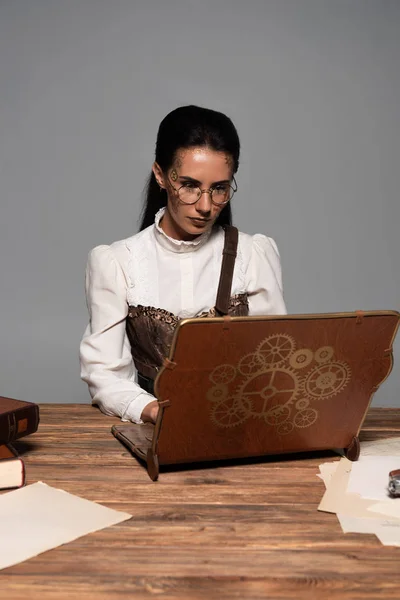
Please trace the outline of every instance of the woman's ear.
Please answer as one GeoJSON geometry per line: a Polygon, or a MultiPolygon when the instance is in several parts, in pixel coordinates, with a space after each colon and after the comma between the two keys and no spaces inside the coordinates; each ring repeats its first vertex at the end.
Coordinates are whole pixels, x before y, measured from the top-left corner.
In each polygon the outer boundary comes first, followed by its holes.
{"type": "Polygon", "coordinates": [[[155,176],[157,182],[160,187],[161,188],[165,189],[164,175],[162,170],[160,166],[159,166],[157,162],[153,162],[152,170],[155,176]]]}

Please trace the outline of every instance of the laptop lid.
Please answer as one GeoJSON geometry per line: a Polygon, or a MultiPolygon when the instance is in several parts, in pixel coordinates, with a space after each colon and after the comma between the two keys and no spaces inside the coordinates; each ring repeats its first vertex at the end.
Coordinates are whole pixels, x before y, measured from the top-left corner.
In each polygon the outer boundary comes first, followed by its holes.
{"type": "Polygon", "coordinates": [[[359,432],[374,393],[389,374],[393,365],[392,346],[399,324],[400,313],[393,311],[368,311],[370,312],[198,319],[186,319],[177,326],[169,356],[156,379],[155,390],[160,403],[160,413],[152,443],[152,452],[161,464],[245,457],[289,452],[348,447],[359,432]]]}

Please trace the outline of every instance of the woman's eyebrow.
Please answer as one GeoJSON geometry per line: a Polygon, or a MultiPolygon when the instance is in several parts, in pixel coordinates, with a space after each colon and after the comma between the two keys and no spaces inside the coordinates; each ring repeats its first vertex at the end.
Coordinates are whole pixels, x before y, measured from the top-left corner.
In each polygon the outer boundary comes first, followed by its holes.
{"type": "MultiPolygon", "coordinates": [[[[179,179],[187,181],[194,183],[198,185],[201,185],[202,182],[189,176],[180,175],[179,179]]],[[[230,180],[228,179],[224,179],[226,180],[222,180],[214,182],[211,185],[213,186],[223,184],[230,184],[230,180]]]]}
{"type": "Polygon", "coordinates": [[[201,182],[200,181],[189,176],[180,175],[179,179],[192,182],[197,184],[201,184],[201,182]]]}
{"type": "Polygon", "coordinates": [[[230,184],[230,180],[228,179],[224,179],[226,180],[221,180],[213,183],[212,185],[216,185],[225,184],[230,184]]]}

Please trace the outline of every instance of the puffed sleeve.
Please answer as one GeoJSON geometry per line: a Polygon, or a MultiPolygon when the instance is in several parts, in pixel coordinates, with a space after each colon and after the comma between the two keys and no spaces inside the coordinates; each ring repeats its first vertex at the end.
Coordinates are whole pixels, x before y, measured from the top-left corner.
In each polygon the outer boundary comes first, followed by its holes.
{"type": "Polygon", "coordinates": [[[137,383],[137,372],[133,362],[125,329],[125,321],[128,310],[126,295],[127,291],[127,282],[123,271],[110,246],[99,246],[90,251],[86,271],[86,297],[89,314],[89,323],[83,336],[80,347],[81,377],[88,385],[92,400],[105,414],[118,416],[124,421],[142,422],[140,417],[144,407],[155,398],[143,390],[137,383]]]}
{"type": "Polygon", "coordinates": [[[282,275],[280,258],[277,246],[273,239],[260,234],[255,234],[252,239],[252,245],[250,259],[247,271],[247,286],[249,305],[249,315],[275,315],[286,314],[286,308],[283,296],[282,275]]]}

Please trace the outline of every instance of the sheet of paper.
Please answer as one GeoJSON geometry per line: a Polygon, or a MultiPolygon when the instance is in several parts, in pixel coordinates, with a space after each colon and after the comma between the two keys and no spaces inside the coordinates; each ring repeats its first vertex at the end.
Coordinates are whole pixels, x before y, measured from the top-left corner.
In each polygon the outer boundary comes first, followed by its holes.
{"type": "Polygon", "coordinates": [[[382,518],[372,519],[367,519],[350,517],[338,514],[338,518],[344,533],[355,532],[353,533],[374,534],[382,544],[390,546],[400,546],[400,520],[394,520],[382,518]]]}
{"type": "MultiPolygon", "coordinates": [[[[346,493],[349,476],[354,464],[346,458],[342,458],[337,465],[336,471],[332,476],[328,487],[319,505],[318,510],[328,512],[359,518],[373,519],[377,519],[377,514],[368,510],[369,507],[376,503],[376,501],[362,498],[359,494],[346,493]]],[[[384,514],[380,517],[387,518],[384,514]]]]}
{"type": "Polygon", "coordinates": [[[0,495],[0,569],[11,566],[35,556],[45,551],[74,540],[84,535],[124,521],[132,517],[128,513],[120,512],[49,486],[41,482],[34,484],[0,495]]]}
{"type": "Polygon", "coordinates": [[[360,494],[364,498],[383,501],[395,502],[390,496],[388,490],[389,471],[400,468],[400,456],[371,456],[360,457],[359,461],[353,463],[348,482],[347,492],[360,494]]]}
{"type": "Polygon", "coordinates": [[[395,532],[395,535],[400,536],[400,520],[393,520],[389,518],[380,517],[378,518],[368,519],[352,517],[346,516],[348,515],[337,514],[338,519],[344,533],[361,533],[378,535],[378,533],[384,534],[389,531],[395,532]]]}
{"type": "MultiPolygon", "coordinates": [[[[360,463],[352,463],[345,458],[338,462],[324,463],[319,466],[320,472],[319,476],[325,483],[327,490],[318,509],[336,513],[340,524],[344,533],[360,533],[376,535],[380,542],[385,545],[400,546],[400,501],[394,502],[385,495],[383,501],[378,503],[373,499],[362,498],[358,493],[349,493],[348,489],[352,471],[357,464],[374,462],[378,467],[387,466],[386,457],[394,458],[400,465],[400,438],[392,438],[388,439],[361,443],[361,452],[360,463]],[[371,457],[365,461],[366,457],[371,457]]],[[[388,478],[380,479],[380,490],[384,489],[386,494],[388,478]]],[[[369,470],[367,476],[368,483],[373,477],[369,470]]]]}
{"type": "Polygon", "coordinates": [[[398,539],[394,540],[391,536],[388,536],[384,534],[379,534],[377,536],[381,543],[386,546],[395,546],[400,547],[400,540],[398,539]]]}
{"type": "Polygon", "coordinates": [[[395,437],[393,438],[389,438],[370,441],[361,442],[360,445],[361,450],[359,455],[362,457],[371,455],[378,456],[383,456],[387,455],[396,456],[400,456],[400,437],[395,437]]]}
{"type": "Polygon", "coordinates": [[[389,526],[381,529],[375,533],[383,545],[390,546],[400,546],[400,524],[397,526],[389,526]]]}
{"type": "Polygon", "coordinates": [[[334,461],[336,462],[330,462],[319,465],[320,474],[316,475],[322,479],[325,485],[325,487],[328,487],[330,483],[332,477],[336,470],[339,461],[334,461]]]}
{"type": "Polygon", "coordinates": [[[391,502],[384,502],[372,504],[369,508],[369,510],[375,513],[385,514],[389,517],[392,517],[400,519],[400,498],[396,498],[391,502]]]}

